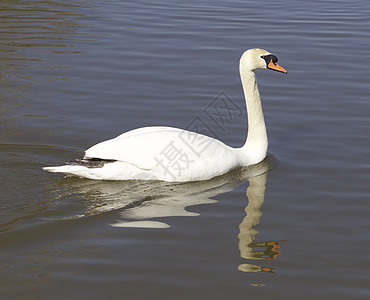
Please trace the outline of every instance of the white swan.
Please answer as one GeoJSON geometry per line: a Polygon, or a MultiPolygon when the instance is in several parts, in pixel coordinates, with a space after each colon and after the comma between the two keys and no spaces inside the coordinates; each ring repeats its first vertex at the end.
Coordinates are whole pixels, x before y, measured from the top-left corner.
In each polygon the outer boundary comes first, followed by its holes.
{"type": "Polygon", "coordinates": [[[243,53],[239,65],[240,75],[245,97],[248,117],[248,133],[246,143],[240,148],[234,148],[226,145],[219,140],[197,133],[170,127],[146,127],[137,129],[124,133],[113,139],[102,142],[86,150],[84,158],[74,163],[55,167],[43,167],[44,170],[91,179],[106,180],[159,180],[173,182],[180,182],[206,180],[224,174],[233,169],[258,163],[265,158],[268,145],[265,123],[255,73],[256,69],[269,69],[281,72],[288,73],[285,69],[277,64],[277,58],[268,51],[260,49],[249,49],[243,53]]]}

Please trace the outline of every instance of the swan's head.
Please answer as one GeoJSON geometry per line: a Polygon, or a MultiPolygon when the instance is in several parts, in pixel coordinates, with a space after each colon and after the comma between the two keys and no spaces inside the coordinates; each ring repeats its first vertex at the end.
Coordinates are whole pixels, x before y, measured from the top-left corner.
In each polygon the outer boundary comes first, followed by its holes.
{"type": "Polygon", "coordinates": [[[245,51],[242,56],[240,60],[240,66],[248,70],[253,71],[257,69],[270,69],[276,71],[281,72],[286,74],[287,72],[285,69],[277,64],[278,60],[276,56],[265,50],[261,49],[250,49],[245,51]]]}

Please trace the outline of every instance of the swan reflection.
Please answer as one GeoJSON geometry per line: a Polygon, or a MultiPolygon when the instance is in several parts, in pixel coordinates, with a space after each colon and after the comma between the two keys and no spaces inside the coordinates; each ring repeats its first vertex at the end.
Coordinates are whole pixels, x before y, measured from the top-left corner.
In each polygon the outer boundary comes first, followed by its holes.
{"type": "MultiPolygon", "coordinates": [[[[267,171],[276,165],[277,161],[273,156],[268,156],[264,161],[257,165],[233,171],[225,175],[206,181],[183,183],[153,182],[143,181],[120,181],[114,182],[83,180],[74,178],[70,178],[59,183],[59,187],[64,191],[64,195],[69,194],[80,195],[82,199],[83,211],[67,218],[75,218],[100,214],[114,211],[117,215],[110,225],[114,227],[165,228],[171,227],[164,218],[178,216],[196,216],[200,214],[190,211],[189,207],[197,205],[215,203],[214,197],[233,190],[246,181],[250,181],[246,193],[248,200],[248,204],[245,209],[246,215],[239,226],[238,243],[241,258],[248,260],[258,260],[275,259],[280,253],[278,241],[254,242],[258,231],[254,228],[260,221],[262,215],[261,208],[264,201],[267,177],[267,171]]],[[[274,272],[273,268],[244,263],[238,266],[238,270],[245,272],[274,272]]]]}
{"type": "MultiPolygon", "coordinates": [[[[268,173],[265,173],[248,179],[249,183],[246,194],[249,202],[245,209],[246,215],[245,217],[239,226],[240,233],[238,234],[239,244],[238,244],[240,255],[243,259],[257,260],[270,259],[274,259],[281,253],[279,250],[280,248],[279,241],[254,242],[256,236],[258,231],[253,228],[260,222],[262,214],[261,208],[264,202],[267,178],[268,173]]],[[[238,270],[245,272],[266,272],[273,273],[275,269],[268,267],[264,267],[251,264],[242,264],[238,266],[238,270]]]]}

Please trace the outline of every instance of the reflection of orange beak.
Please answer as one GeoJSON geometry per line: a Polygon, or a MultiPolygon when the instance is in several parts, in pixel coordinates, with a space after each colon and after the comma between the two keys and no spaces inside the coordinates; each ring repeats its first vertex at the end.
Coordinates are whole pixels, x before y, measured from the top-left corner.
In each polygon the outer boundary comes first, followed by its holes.
{"type": "Polygon", "coordinates": [[[280,72],[287,74],[287,72],[284,68],[280,66],[276,63],[272,62],[274,61],[272,60],[271,59],[267,67],[270,69],[280,72]]]}

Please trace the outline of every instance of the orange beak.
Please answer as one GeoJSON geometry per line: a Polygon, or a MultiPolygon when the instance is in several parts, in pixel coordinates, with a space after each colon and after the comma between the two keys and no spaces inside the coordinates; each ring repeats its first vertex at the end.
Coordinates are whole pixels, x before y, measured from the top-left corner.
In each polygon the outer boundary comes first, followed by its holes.
{"type": "Polygon", "coordinates": [[[271,59],[267,67],[270,69],[280,72],[287,74],[287,71],[282,67],[276,63],[274,63],[272,59],[271,59]]]}

